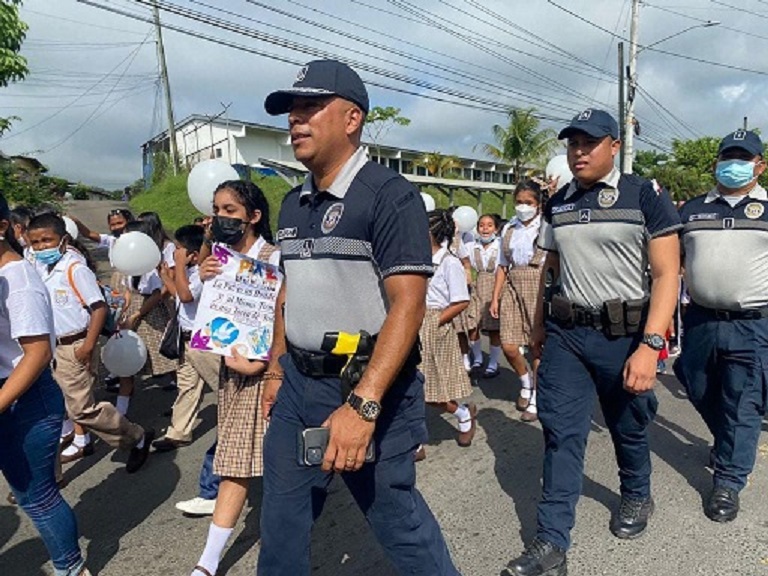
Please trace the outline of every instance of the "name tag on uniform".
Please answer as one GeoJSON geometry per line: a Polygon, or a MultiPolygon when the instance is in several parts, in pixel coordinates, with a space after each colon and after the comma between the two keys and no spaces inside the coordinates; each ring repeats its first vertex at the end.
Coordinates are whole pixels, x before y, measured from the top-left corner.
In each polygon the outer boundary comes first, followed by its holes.
{"type": "Polygon", "coordinates": [[[296,238],[298,235],[298,231],[296,227],[290,228],[283,228],[278,230],[276,237],[277,241],[281,241],[283,240],[296,238]]]}
{"type": "Polygon", "coordinates": [[[703,213],[699,214],[693,214],[689,216],[689,222],[707,220],[716,220],[720,216],[716,213],[703,213]]]}
{"type": "Polygon", "coordinates": [[[570,204],[566,204],[552,207],[552,214],[556,214],[573,211],[575,208],[575,204],[571,203],[570,204]]]}

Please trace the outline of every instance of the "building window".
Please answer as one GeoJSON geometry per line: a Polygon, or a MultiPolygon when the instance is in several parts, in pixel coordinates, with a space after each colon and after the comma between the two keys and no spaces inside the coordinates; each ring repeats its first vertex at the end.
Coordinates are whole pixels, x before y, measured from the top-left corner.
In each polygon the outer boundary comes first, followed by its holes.
{"type": "Polygon", "coordinates": [[[220,148],[216,148],[215,151],[215,157],[217,158],[221,158],[222,156],[222,149],[220,148]]]}
{"type": "Polygon", "coordinates": [[[483,171],[481,170],[476,170],[476,169],[472,171],[472,180],[477,181],[483,181],[483,171]]]}
{"type": "Polygon", "coordinates": [[[463,168],[463,171],[462,169],[464,179],[468,180],[472,180],[472,169],[470,168],[463,168]]]}
{"type": "Polygon", "coordinates": [[[401,163],[401,168],[402,168],[401,172],[404,174],[413,174],[413,162],[409,160],[402,160],[401,163]]]}
{"type": "Polygon", "coordinates": [[[417,175],[422,176],[428,176],[426,168],[423,166],[417,166],[416,173],[417,175]]]}
{"type": "Polygon", "coordinates": [[[395,158],[390,158],[388,162],[388,167],[393,170],[397,172],[400,172],[400,163],[399,159],[395,158]]]}

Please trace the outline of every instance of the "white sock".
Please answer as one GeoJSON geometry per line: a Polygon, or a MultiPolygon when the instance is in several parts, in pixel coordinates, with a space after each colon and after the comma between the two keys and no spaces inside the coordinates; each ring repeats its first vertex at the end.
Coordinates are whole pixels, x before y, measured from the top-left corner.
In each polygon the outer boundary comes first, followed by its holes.
{"type": "Polygon", "coordinates": [[[115,405],[118,412],[123,416],[125,416],[129,408],[130,400],[130,396],[124,396],[118,395],[116,401],[115,405]]]}
{"type": "MultiPolygon", "coordinates": [[[[216,573],[222,554],[227,542],[233,531],[233,528],[223,528],[211,523],[205,547],[198,564],[206,569],[212,574],[216,573]]],[[[203,576],[199,571],[195,571],[191,576],[203,576]]]]}
{"type": "Polygon", "coordinates": [[[86,434],[82,435],[75,434],[74,439],[72,443],[74,446],[82,448],[83,447],[91,442],[90,435],[87,431],[86,434]]]}
{"type": "Polygon", "coordinates": [[[468,406],[465,404],[460,404],[457,410],[453,414],[456,418],[458,422],[458,427],[460,432],[468,432],[471,428],[471,415],[468,406]]]}
{"type": "Polygon", "coordinates": [[[518,375],[519,379],[520,379],[522,388],[530,390],[532,387],[531,381],[529,372],[523,375],[518,375]]]}
{"type": "Polygon", "coordinates": [[[61,430],[60,437],[66,436],[70,434],[74,431],[74,424],[71,419],[67,418],[62,424],[62,428],[61,430]]]}
{"type": "Polygon", "coordinates": [[[481,365],[483,361],[482,343],[480,337],[478,339],[470,343],[473,360],[473,365],[481,365]]]}
{"type": "Polygon", "coordinates": [[[490,349],[488,367],[489,371],[498,369],[498,362],[501,352],[501,346],[491,346],[490,349]]]}
{"type": "Polygon", "coordinates": [[[469,356],[469,354],[463,354],[462,357],[463,359],[463,363],[466,371],[470,371],[471,370],[471,366],[469,356]]]}

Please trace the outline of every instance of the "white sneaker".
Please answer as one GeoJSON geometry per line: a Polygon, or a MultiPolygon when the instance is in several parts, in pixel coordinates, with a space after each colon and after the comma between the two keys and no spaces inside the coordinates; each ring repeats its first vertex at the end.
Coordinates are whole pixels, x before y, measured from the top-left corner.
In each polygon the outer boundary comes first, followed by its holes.
{"type": "Polygon", "coordinates": [[[199,497],[192,498],[193,499],[176,503],[175,508],[186,514],[192,516],[209,516],[213,514],[216,501],[215,499],[206,499],[199,497]]]}

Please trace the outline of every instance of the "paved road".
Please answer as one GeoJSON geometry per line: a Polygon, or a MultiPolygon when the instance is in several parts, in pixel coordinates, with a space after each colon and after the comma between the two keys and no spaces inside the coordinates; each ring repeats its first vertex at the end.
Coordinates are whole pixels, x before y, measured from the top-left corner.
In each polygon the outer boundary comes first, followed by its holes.
{"type": "MultiPolygon", "coordinates": [[[[673,377],[663,376],[657,388],[660,403],[659,414],[651,429],[657,511],[648,534],[635,542],[618,541],[607,530],[610,514],[618,503],[616,470],[610,438],[597,408],[586,458],[586,472],[569,559],[571,576],[768,575],[768,511],[765,433],[750,487],[742,493],[743,511],[734,523],[720,526],[704,518],[700,503],[711,482],[705,467],[710,437],[673,377]]],[[[479,430],[472,448],[458,448],[450,421],[433,413],[429,415],[430,441],[427,460],[418,465],[418,485],[441,524],[457,565],[464,576],[495,575],[532,535],[540,483],[542,440],[540,426],[521,423],[512,401],[518,390],[516,380],[507,368],[497,380],[480,381],[471,398],[479,404],[479,430]]],[[[145,469],[130,477],[123,472],[125,457],[100,444],[95,455],[64,470],[70,485],[62,492],[76,511],[90,569],[103,576],[188,576],[204,545],[209,521],[180,517],[172,504],[195,495],[199,464],[214,435],[214,394],[207,393],[194,444],[175,453],[152,455],[145,469]]],[[[395,575],[342,484],[336,481],[313,537],[313,576],[390,576],[395,575]]],[[[45,551],[27,518],[0,498],[0,576],[39,576],[53,573],[45,551]]],[[[254,481],[249,504],[242,516],[218,574],[233,576],[253,575],[258,551],[259,484],[254,481]]],[[[172,404],[173,394],[161,390],[161,382],[150,381],[139,387],[129,417],[160,430],[169,422],[162,414],[172,404]]],[[[8,487],[0,479],[0,496],[8,487]]]]}

